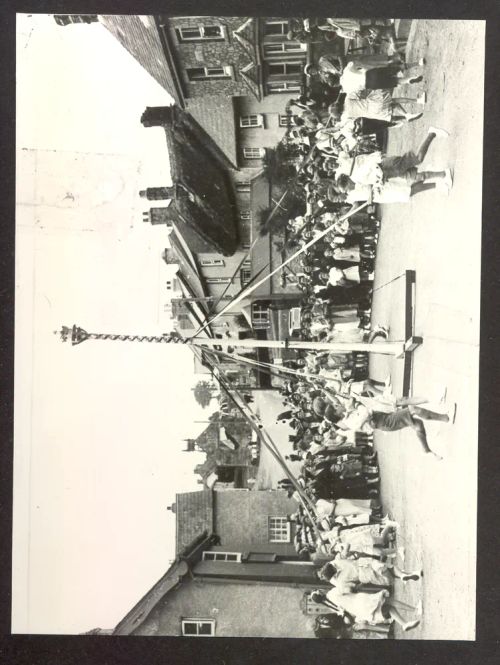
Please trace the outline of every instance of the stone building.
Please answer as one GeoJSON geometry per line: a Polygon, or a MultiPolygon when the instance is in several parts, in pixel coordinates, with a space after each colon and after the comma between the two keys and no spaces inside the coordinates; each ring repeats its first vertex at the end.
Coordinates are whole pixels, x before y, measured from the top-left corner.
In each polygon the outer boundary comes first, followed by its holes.
{"type": "Polygon", "coordinates": [[[163,635],[197,637],[314,637],[311,625],[311,611],[304,612],[303,603],[304,593],[320,586],[314,574],[317,564],[298,560],[293,544],[294,528],[286,516],[295,510],[295,503],[281,491],[203,490],[177,495],[171,510],[176,514],[176,560],[159,582],[147,593],[115,628],[114,635],[163,635]]]}
{"type": "MultiPolygon", "coordinates": [[[[173,113],[183,118],[182,125],[196,140],[211,163],[196,160],[197,151],[188,161],[174,157],[172,178],[176,189],[174,209],[171,199],[159,199],[165,193],[163,183],[152,183],[147,199],[156,202],[144,218],[154,224],[163,223],[171,227],[175,216],[175,227],[198,263],[198,271],[204,274],[205,289],[187,289],[186,298],[198,298],[196,318],[203,318],[208,310],[200,298],[232,297],[256,275],[265,275],[282,259],[273,246],[272,234],[260,239],[257,218],[259,211],[272,207],[279,194],[272,183],[263,183],[261,175],[266,154],[284,135],[287,122],[284,111],[287,101],[305,89],[304,66],[311,60],[311,46],[287,39],[288,19],[283,17],[229,17],[225,16],[177,17],[160,14],[155,16],[101,15],[98,19],[120,43],[171,96],[177,108],[173,113]],[[189,162],[193,179],[198,179],[210,186],[194,199],[185,188],[187,175],[178,166],[189,162]],[[225,209],[222,216],[217,214],[209,221],[212,200],[225,209]],[[218,184],[223,180],[222,171],[229,185],[220,192],[212,183],[212,170],[218,184]],[[198,222],[191,224],[189,216],[195,206],[198,222]],[[232,206],[232,223],[228,221],[230,216],[228,206],[232,206]]],[[[289,282],[285,289],[276,278],[242,304],[241,311],[249,323],[263,337],[274,336],[279,328],[285,326],[290,308],[297,304],[301,294],[289,282]]],[[[161,125],[165,123],[166,110],[148,108],[142,119],[145,125],[161,125]]],[[[167,131],[168,152],[189,153],[174,132],[167,131]]],[[[226,304],[221,300],[218,309],[226,304]]]]}

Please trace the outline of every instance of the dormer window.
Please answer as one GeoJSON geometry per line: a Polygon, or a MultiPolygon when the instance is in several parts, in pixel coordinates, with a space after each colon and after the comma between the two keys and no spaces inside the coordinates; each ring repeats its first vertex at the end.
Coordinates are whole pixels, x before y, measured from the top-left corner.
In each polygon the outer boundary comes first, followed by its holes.
{"type": "Polygon", "coordinates": [[[219,79],[228,79],[232,78],[232,66],[222,66],[220,67],[205,67],[187,68],[186,72],[188,79],[192,82],[219,79]]]}
{"type": "Polygon", "coordinates": [[[206,551],[203,551],[203,561],[221,561],[228,562],[241,563],[242,557],[241,553],[235,552],[206,551]]]}
{"type": "Polygon", "coordinates": [[[187,26],[176,28],[177,37],[179,42],[206,41],[221,41],[225,39],[225,30],[224,26],[218,25],[199,25],[197,26],[187,26]]]}

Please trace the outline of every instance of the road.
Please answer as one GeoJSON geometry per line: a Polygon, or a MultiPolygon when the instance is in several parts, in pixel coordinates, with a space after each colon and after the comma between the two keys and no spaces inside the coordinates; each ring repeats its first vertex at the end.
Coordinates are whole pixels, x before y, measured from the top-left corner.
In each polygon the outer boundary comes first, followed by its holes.
{"type": "MultiPolygon", "coordinates": [[[[449,198],[437,192],[423,192],[406,204],[393,204],[382,207],[382,223],[377,256],[372,322],[390,325],[392,339],[403,339],[404,322],[404,299],[403,280],[395,279],[407,269],[416,269],[415,333],[424,337],[424,344],[415,351],[413,362],[412,394],[436,400],[446,388],[448,401],[457,401],[458,409],[455,425],[431,424],[428,428],[429,444],[444,457],[442,462],[422,452],[412,430],[388,434],[376,432],[375,443],[379,456],[383,507],[400,523],[398,544],[406,549],[403,562],[407,568],[424,568],[423,581],[395,587],[395,597],[415,605],[422,598],[424,610],[420,627],[404,635],[396,628],[395,637],[413,639],[475,639],[475,590],[477,483],[477,423],[479,343],[483,89],[484,67],[484,22],[449,21],[413,21],[407,47],[407,63],[426,57],[424,80],[412,90],[407,86],[397,92],[416,98],[415,92],[426,91],[428,99],[423,117],[402,128],[391,129],[386,153],[393,156],[418,147],[430,124],[442,127],[450,133],[449,139],[435,139],[423,167],[453,167],[455,184],[449,198]]],[[[264,424],[285,454],[291,451],[287,427],[276,424],[276,414],[283,408],[279,396],[266,394],[256,400],[264,424]]],[[[402,362],[373,355],[370,361],[371,376],[383,380],[390,372],[396,394],[402,387],[402,362]]],[[[264,450],[255,488],[271,487],[284,475],[264,450]]]]}
{"type": "MultiPolygon", "coordinates": [[[[407,269],[416,269],[415,333],[425,339],[414,355],[412,394],[436,399],[446,387],[448,400],[458,402],[455,425],[432,424],[428,428],[430,446],[443,456],[443,462],[423,453],[411,430],[395,433],[377,433],[375,439],[381,469],[383,505],[400,524],[399,544],[406,546],[405,561],[408,568],[423,567],[423,581],[396,588],[396,597],[411,603],[422,598],[424,611],[420,627],[404,636],[396,629],[396,637],[415,639],[475,639],[475,599],[479,329],[484,43],[484,23],[460,21],[414,21],[407,46],[407,63],[426,57],[424,81],[413,88],[426,90],[428,99],[423,118],[390,132],[387,153],[394,156],[418,147],[431,124],[448,130],[450,139],[435,139],[422,167],[453,167],[455,184],[449,198],[435,192],[420,193],[408,204],[384,205],[377,257],[372,321],[391,324],[391,337],[401,338],[403,322],[402,289],[397,282],[382,286],[407,269]]],[[[390,371],[396,392],[402,386],[402,361],[388,363],[379,356],[370,358],[373,377],[384,378],[390,371]]]]}

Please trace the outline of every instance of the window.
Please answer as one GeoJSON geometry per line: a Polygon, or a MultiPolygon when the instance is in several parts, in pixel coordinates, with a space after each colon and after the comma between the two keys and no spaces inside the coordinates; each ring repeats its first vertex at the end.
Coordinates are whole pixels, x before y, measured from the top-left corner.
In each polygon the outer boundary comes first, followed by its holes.
{"type": "Polygon", "coordinates": [[[273,94],[287,92],[301,92],[301,86],[298,82],[282,81],[276,81],[274,82],[268,82],[266,88],[268,94],[273,94]]]}
{"type": "Polygon", "coordinates": [[[203,554],[203,561],[217,561],[236,562],[241,563],[241,559],[242,557],[241,553],[226,552],[205,551],[203,554]]]}
{"type": "Polygon", "coordinates": [[[298,42],[282,42],[280,43],[268,43],[263,45],[264,53],[264,57],[271,57],[275,55],[279,55],[287,53],[302,52],[306,52],[306,45],[298,42]]]}
{"type": "Polygon", "coordinates": [[[268,305],[253,304],[252,309],[252,324],[255,329],[265,329],[269,328],[269,309],[268,305]]]}
{"type": "Polygon", "coordinates": [[[248,181],[241,181],[236,183],[236,188],[237,192],[243,193],[250,192],[250,182],[248,181]]]}
{"type": "Polygon", "coordinates": [[[275,62],[267,64],[268,74],[271,76],[296,75],[301,75],[303,68],[303,64],[300,62],[275,62]]]}
{"type": "Polygon", "coordinates": [[[182,619],[182,636],[201,637],[215,636],[215,620],[209,619],[182,619]]]}
{"type": "Polygon", "coordinates": [[[269,563],[277,561],[277,556],[275,553],[255,552],[249,552],[247,556],[245,561],[249,563],[269,563]]]}
{"type": "Polygon", "coordinates": [[[204,259],[199,259],[200,265],[203,267],[211,267],[220,266],[224,267],[226,262],[222,259],[206,258],[204,259]]]}
{"type": "Polygon", "coordinates": [[[206,277],[205,280],[207,284],[227,284],[231,283],[231,278],[229,277],[206,277]]]}
{"type": "Polygon", "coordinates": [[[265,155],[265,149],[261,148],[249,147],[243,147],[243,155],[245,159],[262,159],[265,155]]]}
{"type": "Polygon", "coordinates": [[[279,114],[279,126],[282,127],[291,127],[295,126],[295,116],[291,114],[279,114]]]}
{"type": "Polygon", "coordinates": [[[240,271],[240,277],[241,285],[244,286],[249,283],[249,282],[251,278],[251,269],[247,268],[242,268],[240,271]]]}
{"type": "Polygon", "coordinates": [[[273,543],[286,542],[290,542],[291,534],[290,522],[287,521],[286,517],[277,516],[269,517],[268,526],[269,538],[269,542],[273,543]]]}
{"type": "Polygon", "coordinates": [[[224,27],[219,25],[204,26],[200,25],[201,26],[180,27],[176,29],[178,41],[182,42],[193,41],[219,41],[225,39],[224,27]]]}
{"type": "Polygon", "coordinates": [[[221,79],[227,79],[232,77],[232,68],[228,66],[223,66],[221,67],[207,67],[187,68],[186,71],[188,79],[193,82],[202,80],[221,79]]]}
{"type": "Polygon", "coordinates": [[[240,116],[240,128],[259,127],[263,127],[263,116],[260,114],[252,114],[250,115],[240,116]]]}
{"type": "Polygon", "coordinates": [[[264,25],[264,35],[269,36],[285,36],[288,31],[288,21],[280,20],[282,21],[266,21],[264,25]]]}
{"type": "MultiPolygon", "coordinates": [[[[252,232],[251,223],[252,215],[251,211],[241,211],[240,214],[240,221],[242,222],[240,226],[240,237],[243,249],[249,249],[252,241],[252,232]]],[[[250,262],[247,263],[250,264],[250,262]]]]}

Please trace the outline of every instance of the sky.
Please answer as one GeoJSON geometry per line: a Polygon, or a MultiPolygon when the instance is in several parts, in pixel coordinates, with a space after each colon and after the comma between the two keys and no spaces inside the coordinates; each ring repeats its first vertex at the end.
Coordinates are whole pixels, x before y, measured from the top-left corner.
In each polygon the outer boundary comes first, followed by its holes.
{"type": "Polygon", "coordinates": [[[71,348],[52,333],[63,325],[77,324],[91,332],[159,334],[170,326],[162,314],[168,271],[160,256],[167,243],[165,228],[143,223],[142,212],[146,207],[138,195],[139,189],[170,183],[165,136],[161,128],[143,128],[139,119],[145,107],[172,103],[168,95],[100,24],[58,26],[50,15],[18,15],[17,31],[16,300],[14,500],[12,632],[72,634],[98,627],[112,629],[167,569],[175,554],[175,519],[167,508],[175,499],[175,493],[200,489],[192,468],[204,459],[200,453],[185,453],[183,439],[200,434],[211,411],[199,408],[191,391],[197,380],[190,350],[176,346],[90,341],[71,348]]]}

